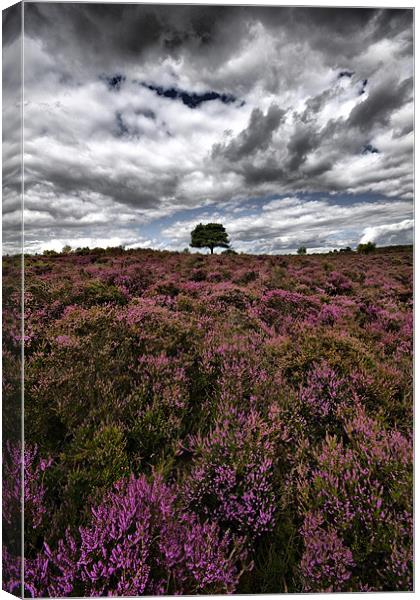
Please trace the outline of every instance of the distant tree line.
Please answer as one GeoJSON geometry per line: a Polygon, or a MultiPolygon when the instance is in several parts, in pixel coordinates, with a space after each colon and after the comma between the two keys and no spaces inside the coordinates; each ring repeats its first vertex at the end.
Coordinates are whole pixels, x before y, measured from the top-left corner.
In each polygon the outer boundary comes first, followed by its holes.
{"type": "MultiPolygon", "coordinates": [[[[199,223],[191,232],[191,240],[190,247],[195,248],[206,248],[210,249],[210,253],[214,254],[214,249],[219,247],[224,248],[223,254],[237,254],[237,252],[231,248],[229,238],[225,228],[221,223],[209,223],[205,224],[199,223]]],[[[79,247],[72,249],[71,245],[65,244],[60,252],[53,250],[43,250],[43,256],[58,256],[64,254],[69,254],[82,255],[107,253],[116,254],[120,254],[126,251],[123,245],[116,247],[109,247],[105,248],[99,247],[92,248],[86,247],[79,247]]],[[[370,242],[359,244],[356,249],[357,253],[362,254],[368,254],[376,251],[376,243],[370,242]]],[[[349,253],[353,252],[352,247],[348,246],[347,247],[330,251],[330,253],[349,253]]],[[[307,254],[307,248],[301,245],[297,250],[298,256],[303,256],[307,254]]],[[[183,253],[190,253],[189,248],[184,248],[183,253]]]]}

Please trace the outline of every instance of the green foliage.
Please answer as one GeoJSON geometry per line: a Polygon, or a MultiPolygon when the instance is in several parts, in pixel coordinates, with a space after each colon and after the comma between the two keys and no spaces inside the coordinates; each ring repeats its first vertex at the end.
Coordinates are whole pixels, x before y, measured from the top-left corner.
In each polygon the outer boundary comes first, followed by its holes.
{"type": "Polygon", "coordinates": [[[202,225],[200,222],[191,233],[191,242],[190,246],[196,248],[209,248],[212,255],[214,248],[218,247],[229,248],[229,239],[224,226],[218,223],[210,223],[202,225]]]}
{"type": "Polygon", "coordinates": [[[370,242],[363,244],[362,243],[358,245],[357,250],[358,253],[367,254],[374,252],[376,248],[376,244],[372,242],[368,241],[370,242]]]}
{"type": "Polygon", "coordinates": [[[62,514],[58,517],[73,522],[81,521],[79,513],[87,513],[86,509],[88,500],[99,498],[117,481],[124,477],[129,475],[131,471],[129,459],[126,448],[126,440],[123,430],[118,425],[101,425],[96,430],[92,426],[80,428],[67,449],[61,455],[61,459],[56,469],[56,475],[58,479],[59,489],[64,495],[63,500],[64,504],[62,514]]]}
{"type": "Polygon", "coordinates": [[[167,282],[163,282],[163,283],[158,285],[157,288],[157,292],[160,294],[165,295],[171,297],[176,297],[179,293],[180,291],[178,287],[171,281],[167,282]]]}
{"type": "Polygon", "coordinates": [[[77,302],[85,306],[90,306],[111,303],[123,304],[127,301],[124,295],[115,285],[109,285],[99,280],[86,282],[77,298],[77,302]]]}
{"type": "Polygon", "coordinates": [[[126,452],[126,443],[123,431],[117,425],[105,425],[94,431],[90,428],[82,428],[78,431],[64,458],[64,465],[68,465],[70,470],[69,480],[74,488],[75,494],[84,497],[96,489],[108,488],[116,481],[130,473],[128,458],[126,452]]]}
{"type": "Polygon", "coordinates": [[[268,283],[268,287],[271,289],[281,288],[282,289],[288,289],[286,281],[287,281],[287,270],[283,266],[279,265],[274,265],[271,271],[270,277],[268,283]]]}
{"type": "Polygon", "coordinates": [[[236,283],[240,285],[246,285],[258,279],[258,274],[256,271],[252,270],[248,270],[235,280],[235,284],[236,283]]]}
{"type": "Polygon", "coordinates": [[[81,256],[87,255],[91,254],[91,249],[88,247],[79,247],[74,250],[74,252],[75,254],[81,256]]]}
{"type": "Polygon", "coordinates": [[[305,255],[307,254],[307,250],[306,247],[302,246],[298,248],[297,253],[299,255],[305,255]]]}
{"type": "Polygon", "coordinates": [[[291,509],[281,511],[282,516],[278,520],[274,531],[259,542],[256,548],[254,563],[255,563],[254,571],[244,576],[238,593],[251,594],[270,594],[287,593],[291,591],[295,584],[295,566],[300,554],[299,549],[300,542],[298,529],[293,521],[293,514],[291,509]]]}

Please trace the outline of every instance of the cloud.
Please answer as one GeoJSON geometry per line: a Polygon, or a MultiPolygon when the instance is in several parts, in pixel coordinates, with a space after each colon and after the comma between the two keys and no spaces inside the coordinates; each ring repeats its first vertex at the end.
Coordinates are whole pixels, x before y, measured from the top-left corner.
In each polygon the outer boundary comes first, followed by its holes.
{"type": "Polygon", "coordinates": [[[286,112],[276,105],[272,103],[265,116],[259,108],[254,108],[251,114],[248,125],[237,137],[225,145],[217,144],[213,145],[212,154],[213,158],[220,156],[228,159],[229,161],[236,162],[243,158],[248,158],[257,152],[267,150],[271,143],[273,135],[279,126],[286,112]]]}
{"type": "Polygon", "coordinates": [[[378,124],[383,125],[388,125],[393,112],[401,107],[405,104],[413,90],[413,82],[412,78],[407,78],[398,83],[398,78],[392,76],[382,80],[370,91],[366,100],[355,106],[349,116],[348,123],[349,127],[357,127],[362,131],[369,131],[378,124]]]}
{"type": "MultiPolygon", "coordinates": [[[[366,193],[383,196],[399,210],[413,199],[412,10],[188,6],[55,3],[25,3],[25,178],[26,238],[28,245],[68,239],[118,239],[136,244],[136,237],[160,245],[167,242],[162,231],[185,211],[214,206],[223,216],[225,208],[250,199],[304,194],[353,194],[355,206],[366,193]]],[[[7,136],[4,198],[12,245],[18,242],[19,208],[17,117],[10,112],[10,123],[6,123],[7,136]]],[[[283,242],[262,241],[241,229],[241,235],[249,250],[282,247],[283,242]]],[[[6,77],[14,77],[6,55],[6,77]]],[[[9,54],[17,40],[6,39],[9,54]]],[[[254,224],[240,221],[252,233],[254,224]]],[[[395,214],[395,224],[406,216],[395,214]]],[[[324,228],[318,246],[326,235],[324,228]]]]}
{"type": "Polygon", "coordinates": [[[3,20],[2,57],[2,184],[2,212],[3,216],[2,239],[3,251],[19,251],[22,247],[21,224],[21,217],[17,226],[7,227],[8,216],[22,207],[22,103],[22,40],[20,28],[22,15],[22,6],[18,4],[3,10],[2,15],[3,20]]]}
{"type": "Polygon", "coordinates": [[[409,243],[409,244],[413,242],[413,231],[414,223],[413,219],[407,219],[400,222],[364,228],[360,243],[374,242],[379,244],[384,243],[390,244],[401,243],[399,244],[409,243]]]}
{"type": "MultiPolygon", "coordinates": [[[[265,201],[258,209],[251,209],[242,214],[234,213],[231,206],[229,211],[222,211],[209,208],[199,217],[200,221],[221,222],[225,225],[234,248],[241,251],[252,251],[258,253],[278,253],[295,251],[302,243],[310,249],[331,248],[350,246],[355,247],[359,242],[361,230],[372,236],[377,231],[382,245],[400,243],[412,243],[409,226],[410,218],[400,222],[395,222],[401,215],[410,217],[412,209],[410,201],[377,200],[354,203],[340,203],[332,196],[321,198],[303,198],[297,195],[265,201]],[[372,223],[370,227],[366,229],[366,223],[372,223]]],[[[167,241],[167,245],[175,249],[180,249],[188,245],[190,234],[198,219],[194,217],[173,223],[161,232],[167,241]]]]}

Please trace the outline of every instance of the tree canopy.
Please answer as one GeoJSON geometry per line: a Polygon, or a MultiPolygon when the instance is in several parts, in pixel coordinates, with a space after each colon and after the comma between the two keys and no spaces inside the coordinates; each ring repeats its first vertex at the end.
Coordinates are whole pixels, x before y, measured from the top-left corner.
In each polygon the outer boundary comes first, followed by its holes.
{"type": "Polygon", "coordinates": [[[214,248],[218,247],[229,248],[230,242],[225,227],[219,223],[211,223],[205,224],[199,223],[191,233],[191,241],[190,246],[194,248],[209,248],[212,255],[214,248]]]}
{"type": "Polygon", "coordinates": [[[376,247],[376,244],[370,241],[366,242],[368,243],[360,243],[357,248],[357,253],[367,254],[375,251],[376,247]]]}

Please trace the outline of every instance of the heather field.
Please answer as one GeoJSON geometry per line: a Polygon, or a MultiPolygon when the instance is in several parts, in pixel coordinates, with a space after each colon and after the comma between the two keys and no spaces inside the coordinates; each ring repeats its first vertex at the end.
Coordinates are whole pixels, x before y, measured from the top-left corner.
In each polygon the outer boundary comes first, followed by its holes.
{"type": "MultiPolygon", "coordinates": [[[[412,246],[378,249],[367,256],[352,252],[299,256],[208,255],[146,250],[92,250],[54,256],[25,256],[25,573],[27,596],[76,596],[412,590],[412,246]]],[[[5,398],[19,396],[19,257],[3,258],[5,398]]],[[[10,442],[5,457],[4,519],[7,531],[18,530],[19,446],[10,442]]],[[[5,548],[4,588],[17,591],[20,562],[5,548]]]]}

